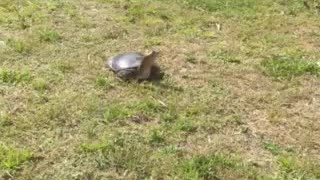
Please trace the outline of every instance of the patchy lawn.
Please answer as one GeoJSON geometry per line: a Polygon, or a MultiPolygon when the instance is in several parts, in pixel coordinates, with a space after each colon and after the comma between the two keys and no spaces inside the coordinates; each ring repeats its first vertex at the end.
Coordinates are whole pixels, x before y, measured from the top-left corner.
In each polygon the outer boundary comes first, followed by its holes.
{"type": "Polygon", "coordinates": [[[317,1],[253,0],[143,0],[139,1],[129,0],[0,0],[0,179],[193,179],[320,179],[320,20],[320,5],[317,1]],[[149,52],[154,48],[162,51],[158,60],[165,74],[164,79],[158,82],[131,83],[121,81],[111,72],[104,67],[106,58],[119,52],[132,51],[149,52]]]}

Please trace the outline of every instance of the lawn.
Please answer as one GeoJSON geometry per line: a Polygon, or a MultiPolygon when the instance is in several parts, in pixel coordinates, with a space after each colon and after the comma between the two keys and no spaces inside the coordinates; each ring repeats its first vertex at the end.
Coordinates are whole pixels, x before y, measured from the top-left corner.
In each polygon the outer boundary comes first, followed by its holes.
{"type": "Polygon", "coordinates": [[[209,180],[213,179],[230,180],[248,179],[279,180],[296,179],[315,180],[320,178],[320,2],[311,0],[193,0],[0,0],[0,179],[30,180],[41,179],[164,179],[209,180]],[[138,51],[146,54],[154,49],[162,51],[158,61],[165,75],[160,82],[123,82],[104,66],[108,57],[121,52],[138,51]]]}

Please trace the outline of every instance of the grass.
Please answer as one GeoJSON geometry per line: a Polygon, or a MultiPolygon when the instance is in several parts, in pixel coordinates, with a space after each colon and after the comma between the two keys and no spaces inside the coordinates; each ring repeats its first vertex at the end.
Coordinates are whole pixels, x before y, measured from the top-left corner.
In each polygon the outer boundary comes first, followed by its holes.
{"type": "Polygon", "coordinates": [[[291,155],[287,155],[286,154],[279,156],[278,160],[279,166],[282,172],[279,176],[280,177],[284,179],[296,179],[294,178],[303,179],[317,179],[320,177],[319,170],[318,171],[319,166],[311,163],[307,163],[303,160],[301,160],[291,155]]]}
{"type": "Polygon", "coordinates": [[[66,0],[1,0],[0,5],[0,128],[1,135],[0,156],[0,179],[111,179],[308,179],[319,179],[319,122],[319,80],[320,40],[318,3],[314,1],[255,0],[178,0],[174,1],[162,0],[90,0],[86,1],[66,0]],[[136,51],[147,53],[153,49],[158,49],[162,52],[157,60],[165,74],[162,80],[155,82],[123,82],[114,73],[105,68],[105,62],[108,57],[121,52],[136,51]]]}
{"type": "Polygon", "coordinates": [[[34,88],[35,89],[41,91],[47,90],[49,88],[49,84],[45,79],[39,78],[38,79],[34,79],[32,83],[32,84],[34,88]]]}
{"type": "Polygon", "coordinates": [[[104,88],[108,87],[110,85],[107,78],[103,76],[99,75],[101,76],[99,76],[96,78],[96,82],[97,86],[104,88]]]}
{"type": "Polygon", "coordinates": [[[212,0],[214,1],[206,0],[200,0],[194,1],[190,0],[186,2],[192,7],[201,8],[202,8],[207,10],[211,12],[215,12],[232,13],[243,13],[247,11],[254,11],[258,5],[259,2],[252,0],[242,0],[244,1],[228,0],[225,1],[221,0],[212,0]]]}
{"type": "Polygon", "coordinates": [[[29,81],[31,78],[30,74],[27,72],[22,73],[22,72],[11,70],[4,69],[0,69],[0,82],[4,83],[8,83],[12,84],[19,83],[26,81],[29,81]]]}
{"type": "MultiPolygon", "coordinates": [[[[235,172],[241,170],[241,165],[237,163],[238,162],[234,160],[229,158],[224,155],[218,154],[214,154],[212,155],[199,155],[195,156],[190,159],[187,159],[182,161],[176,166],[177,170],[176,170],[179,178],[182,179],[219,179],[219,178],[224,175],[222,174],[228,172],[230,170],[235,172]]],[[[242,170],[243,172],[245,169],[242,170]]]]}
{"type": "Polygon", "coordinates": [[[11,148],[3,145],[1,145],[0,148],[0,168],[3,169],[14,169],[18,167],[26,161],[30,159],[32,155],[30,152],[24,149],[11,148]]]}
{"type": "Polygon", "coordinates": [[[147,99],[143,99],[140,101],[132,101],[129,105],[129,103],[126,104],[114,102],[110,104],[111,105],[106,108],[106,110],[103,115],[106,121],[113,122],[121,120],[125,120],[129,117],[133,115],[138,114],[141,112],[143,112],[149,115],[151,115],[161,110],[162,109],[160,105],[152,100],[147,99]]]}
{"type": "Polygon", "coordinates": [[[315,62],[310,61],[303,59],[298,59],[295,57],[282,56],[284,57],[275,57],[270,60],[266,60],[262,61],[261,65],[265,70],[267,74],[277,78],[289,78],[289,79],[295,76],[300,76],[306,74],[314,75],[319,76],[320,74],[320,66],[315,62]]]}
{"type": "Polygon", "coordinates": [[[113,121],[123,118],[125,118],[133,113],[129,108],[123,107],[122,108],[121,104],[119,105],[112,105],[112,106],[108,108],[104,114],[104,118],[108,121],[113,121]]]}
{"type": "Polygon", "coordinates": [[[154,144],[161,144],[165,142],[164,133],[160,131],[156,130],[152,130],[151,134],[149,138],[149,143],[154,144]]]}
{"type": "Polygon", "coordinates": [[[220,50],[222,51],[218,51],[212,52],[208,54],[209,58],[214,60],[218,60],[222,61],[221,60],[226,63],[234,63],[238,64],[242,62],[236,57],[235,53],[226,51],[227,50],[220,50]]]}
{"type": "Polygon", "coordinates": [[[264,144],[264,148],[269,151],[274,155],[278,155],[281,151],[282,150],[278,147],[279,146],[271,142],[265,142],[264,144]]]}
{"type": "Polygon", "coordinates": [[[27,42],[20,40],[9,39],[7,44],[15,51],[19,53],[30,53],[31,49],[30,43],[29,45],[27,42]]]}
{"type": "Polygon", "coordinates": [[[61,39],[61,37],[58,32],[57,32],[53,30],[48,29],[44,29],[39,32],[40,39],[41,41],[50,42],[56,42],[61,39]]]}

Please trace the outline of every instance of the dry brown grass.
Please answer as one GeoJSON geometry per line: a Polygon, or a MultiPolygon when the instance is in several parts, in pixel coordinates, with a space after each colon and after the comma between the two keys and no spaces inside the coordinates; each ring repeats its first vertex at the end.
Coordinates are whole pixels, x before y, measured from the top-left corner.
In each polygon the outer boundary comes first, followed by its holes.
{"type": "Polygon", "coordinates": [[[320,146],[319,142],[320,134],[320,103],[319,58],[319,24],[316,4],[308,10],[300,1],[288,4],[283,0],[258,2],[249,0],[239,1],[227,0],[231,5],[227,6],[221,1],[215,1],[225,8],[216,9],[215,4],[207,0],[194,1],[192,4],[162,0],[153,1],[95,0],[86,1],[64,0],[43,2],[31,0],[29,4],[24,1],[4,1],[0,3],[0,40],[6,44],[0,48],[0,143],[18,149],[25,149],[33,155],[29,158],[22,158],[16,166],[10,167],[3,165],[11,156],[9,151],[0,152],[0,179],[99,179],[215,179],[320,179],[320,146]],[[161,82],[129,83],[119,81],[113,73],[104,68],[105,58],[116,53],[127,51],[149,51],[153,48],[162,50],[159,62],[166,75],[161,82]],[[289,60],[294,59],[296,63],[272,64],[278,71],[272,74],[261,62],[285,53],[289,60]],[[20,10],[20,17],[14,10],[14,6],[20,10]],[[312,67],[304,71],[300,69],[306,67],[312,67]]]}

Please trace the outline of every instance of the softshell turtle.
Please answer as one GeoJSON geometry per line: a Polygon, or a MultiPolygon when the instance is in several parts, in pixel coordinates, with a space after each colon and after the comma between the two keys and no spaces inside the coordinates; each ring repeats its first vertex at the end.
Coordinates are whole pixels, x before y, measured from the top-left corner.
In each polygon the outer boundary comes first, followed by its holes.
{"type": "Polygon", "coordinates": [[[160,52],[158,51],[152,51],[151,53],[147,55],[143,55],[142,53],[136,52],[129,52],[118,54],[108,58],[106,65],[106,67],[110,68],[119,77],[122,79],[127,80],[131,79],[142,80],[157,79],[162,78],[163,74],[161,73],[159,65],[156,63],[156,59],[158,56],[160,52]]]}

